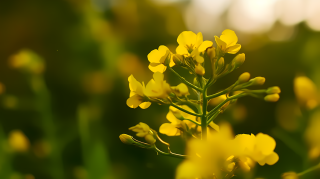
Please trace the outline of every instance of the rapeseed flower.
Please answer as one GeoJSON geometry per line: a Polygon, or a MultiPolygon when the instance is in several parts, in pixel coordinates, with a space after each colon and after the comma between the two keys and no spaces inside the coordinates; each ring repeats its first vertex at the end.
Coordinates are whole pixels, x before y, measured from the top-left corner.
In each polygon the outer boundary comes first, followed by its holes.
{"type": "Polygon", "coordinates": [[[156,140],[153,136],[153,135],[150,130],[151,130],[149,126],[146,124],[141,122],[135,126],[129,128],[129,130],[134,131],[132,132],[136,132],[136,136],[140,137],[144,137],[146,141],[150,144],[153,144],[157,141],[156,140]]]}
{"type": "Polygon", "coordinates": [[[275,164],[278,161],[279,157],[274,151],[276,144],[275,140],[271,137],[268,135],[262,133],[258,133],[256,137],[255,135],[241,134],[237,135],[234,140],[235,144],[233,145],[237,146],[233,149],[235,149],[234,153],[236,157],[240,157],[244,156],[249,157],[253,160],[257,162],[262,166],[266,164],[271,165],[275,164]]]}
{"type": "Polygon", "coordinates": [[[204,60],[202,56],[200,56],[207,48],[212,46],[213,44],[213,42],[209,41],[203,41],[203,36],[201,32],[200,32],[197,34],[191,31],[184,31],[178,36],[177,41],[179,45],[176,49],[176,53],[182,55],[189,57],[193,57],[198,63],[203,63],[204,60]]]}
{"type": "Polygon", "coordinates": [[[127,101],[127,105],[132,108],[137,108],[138,106],[143,109],[144,109],[148,108],[151,104],[151,102],[145,102],[145,94],[144,94],[146,89],[145,88],[144,82],[142,82],[142,84],[135,79],[133,75],[130,75],[128,79],[129,83],[130,93],[130,95],[127,101]]]}
{"type": "Polygon", "coordinates": [[[157,72],[153,74],[153,79],[150,80],[146,86],[145,93],[145,95],[151,98],[164,98],[168,97],[168,96],[171,91],[170,85],[164,80],[164,76],[162,73],[158,72],[157,72]]]}
{"type": "Polygon", "coordinates": [[[305,76],[299,76],[294,79],[294,91],[297,99],[301,106],[305,107],[308,109],[312,109],[319,105],[319,98],[317,92],[317,88],[313,81],[307,77],[305,76]]]}
{"type": "MultiPolygon", "coordinates": [[[[197,125],[187,120],[180,120],[183,119],[189,119],[195,121],[196,121],[196,117],[186,113],[172,106],[170,106],[169,109],[169,111],[166,117],[168,121],[172,122],[170,123],[165,123],[160,126],[159,132],[163,134],[165,134],[169,136],[178,136],[182,134],[182,132],[188,128],[190,129],[195,127],[197,125]]],[[[191,112],[195,112],[193,110],[186,105],[182,105],[181,107],[186,110],[191,112]]]]}
{"type": "Polygon", "coordinates": [[[190,94],[188,90],[188,88],[184,83],[180,83],[179,85],[175,87],[171,87],[172,91],[176,94],[176,96],[180,97],[182,96],[186,96],[190,94]]]}
{"type": "Polygon", "coordinates": [[[237,44],[238,40],[238,38],[235,33],[235,32],[229,29],[227,29],[223,31],[221,36],[219,37],[215,36],[215,40],[217,45],[221,50],[222,52],[227,53],[234,54],[238,52],[240,50],[241,46],[240,44],[237,44]]]}
{"type": "Polygon", "coordinates": [[[157,49],[155,49],[150,52],[147,57],[150,63],[149,68],[152,72],[158,72],[163,73],[166,69],[166,62],[168,59],[169,63],[170,68],[176,64],[173,62],[172,54],[168,48],[166,46],[162,45],[157,49]]]}

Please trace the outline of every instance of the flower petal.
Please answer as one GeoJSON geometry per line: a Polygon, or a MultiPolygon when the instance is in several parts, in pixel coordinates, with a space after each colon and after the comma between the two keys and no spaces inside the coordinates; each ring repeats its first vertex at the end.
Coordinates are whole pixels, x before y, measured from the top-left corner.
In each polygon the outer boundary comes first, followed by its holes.
{"type": "Polygon", "coordinates": [[[189,54],[188,50],[184,47],[186,46],[180,45],[176,48],[176,53],[180,55],[184,55],[189,54]]]}
{"type": "Polygon", "coordinates": [[[204,52],[207,48],[212,46],[213,44],[213,42],[211,41],[205,41],[199,46],[198,51],[200,52],[204,52]]]}
{"type": "Polygon", "coordinates": [[[275,149],[276,143],[274,139],[268,135],[267,134],[259,133],[258,135],[257,133],[256,140],[256,147],[261,150],[262,154],[265,155],[270,155],[273,151],[275,149]]]}
{"type": "Polygon", "coordinates": [[[151,63],[148,67],[152,72],[157,72],[164,73],[162,72],[166,71],[166,69],[167,67],[162,64],[159,64],[159,62],[157,66],[155,63],[151,63]]]}
{"type": "Polygon", "coordinates": [[[127,105],[131,108],[136,108],[140,105],[142,101],[141,96],[140,96],[137,94],[127,99],[127,105]]]}
{"type": "Polygon", "coordinates": [[[200,31],[197,35],[196,39],[196,43],[194,44],[194,48],[198,48],[203,42],[203,36],[201,32],[200,31]]]}
{"type": "Polygon", "coordinates": [[[223,51],[227,50],[226,49],[226,43],[219,38],[220,37],[215,36],[215,40],[218,47],[223,51]]]}
{"type": "Polygon", "coordinates": [[[161,83],[163,81],[164,77],[163,73],[157,72],[156,71],[153,75],[153,78],[156,83],[161,83]]]}
{"type": "Polygon", "coordinates": [[[276,163],[279,159],[279,157],[277,153],[273,152],[273,153],[265,158],[265,162],[269,165],[272,165],[276,163]]]}
{"type": "Polygon", "coordinates": [[[231,54],[235,54],[241,49],[241,45],[240,44],[236,44],[236,45],[231,46],[226,49],[226,52],[231,54]]]}
{"type": "Polygon", "coordinates": [[[171,110],[167,113],[166,117],[169,122],[170,120],[170,122],[175,124],[180,123],[180,120],[176,118],[171,110]]]}
{"type": "Polygon", "coordinates": [[[227,47],[232,46],[236,44],[238,40],[238,38],[235,33],[235,32],[229,29],[227,29],[223,31],[221,37],[220,35],[220,39],[226,43],[227,47]]]}
{"type": "Polygon", "coordinates": [[[150,63],[160,63],[161,53],[158,53],[160,52],[156,49],[152,50],[147,56],[147,57],[150,63]]]}
{"type": "Polygon", "coordinates": [[[177,136],[181,134],[179,133],[181,133],[179,129],[176,128],[176,126],[169,123],[165,123],[161,125],[159,131],[160,133],[165,134],[169,136],[177,136]]]}
{"type": "Polygon", "coordinates": [[[148,108],[151,104],[151,102],[144,102],[140,104],[139,107],[143,109],[144,109],[148,108]]]}
{"type": "Polygon", "coordinates": [[[197,35],[194,32],[190,31],[185,31],[180,34],[179,35],[177,39],[178,44],[184,46],[190,46],[195,44],[197,39],[197,35]]]}

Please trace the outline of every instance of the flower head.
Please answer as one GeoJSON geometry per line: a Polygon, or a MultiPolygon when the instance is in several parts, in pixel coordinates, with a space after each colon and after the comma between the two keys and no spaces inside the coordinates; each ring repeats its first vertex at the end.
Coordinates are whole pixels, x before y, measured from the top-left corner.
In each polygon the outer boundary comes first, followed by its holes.
{"type": "MultiPolygon", "coordinates": [[[[165,123],[160,126],[159,132],[163,134],[165,134],[169,136],[177,136],[181,135],[182,131],[180,130],[184,130],[187,128],[189,128],[190,129],[195,127],[195,124],[186,120],[184,121],[180,120],[184,118],[186,119],[190,119],[194,121],[196,121],[196,117],[181,111],[178,109],[172,106],[170,106],[169,109],[170,109],[166,117],[171,123],[165,123]]],[[[193,110],[186,105],[182,105],[181,107],[186,110],[191,111],[189,112],[194,112],[193,110]]]]}
{"type": "Polygon", "coordinates": [[[150,144],[154,144],[156,141],[156,140],[153,136],[152,132],[149,131],[151,130],[150,127],[146,124],[141,122],[135,126],[129,128],[129,130],[130,130],[137,133],[136,136],[140,137],[144,137],[146,141],[150,144]]]}
{"type": "Polygon", "coordinates": [[[223,31],[221,36],[220,37],[215,36],[215,40],[218,47],[225,53],[235,54],[236,53],[240,50],[241,46],[240,44],[237,44],[238,38],[235,33],[235,32],[229,29],[227,29],[223,31]]]}
{"type": "Polygon", "coordinates": [[[127,105],[132,108],[136,108],[139,106],[143,109],[144,109],[148,108],[151,104],[151,102],[145,102],[144,99],[145,94],[144,96],[145,86],[143,82],[142,84],[135,79],[133,75],[130,75],[128,79],[129,83],[130,92],[130,96],[127,101],[127,105]]]}
{"type": "Polygon", "coordinates": [[[184,96],[186,96],[190,94],[188,90],[188,88],[184,83],[180,83],[179,85],[175,87],[171,87],[171,88],[175,94],[179,97],[184,96]]]}
{"type": "Polygon", "coordinates": [[[157,72],[153,74],[153,79],[150,80],[146,86],[145,95],[151,98],[166,98],[171,91],[170,85],[164,80],[164,76],[162,73],[158,72],[157,72]]]}
{"type": "Polygon", "coordinates": [[[150,52],[147,57],[150,63],[149,68],[152,72],[158,72],[163,73],[166,69],[166,61],[169,60],[169,66],[171,67],[175,65],[172,58],[172,54],[168,48],[166,46],[162,45],[157,49],[155,49],[150,52]]]}

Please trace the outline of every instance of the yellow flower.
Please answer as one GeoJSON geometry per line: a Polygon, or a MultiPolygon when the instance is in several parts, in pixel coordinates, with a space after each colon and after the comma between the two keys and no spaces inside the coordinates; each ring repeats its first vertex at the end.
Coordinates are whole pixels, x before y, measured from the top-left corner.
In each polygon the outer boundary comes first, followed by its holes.
{"type": "Polygon", "coordinates": [[[177,169],[176,178],[179,179],[185,178],[186,179],[195,179],[196,177],[201,178],[221,178],[221,170],[223,166],[226,166],[226,164],[230,164],[230,161],[227,161],[227,157],[231,156],[231,152],[233,147],[231,142],[232,132],[229,125],[221,125],[220,132],[213,132],[208,135],[208,140],[204,141],[203,140],[195,139],[189,141],[187,147],[187,154],[188,158],[179,165],[177,169]]]}
{"type": "Polygon", "coordinates": [[[314,159],[319,157],[320,155],[320,132],[319,127],[320,129],[320,112],[318,111],[312,115],[304,135],[305,135],[305,138],[308,144],[310,149],[309,152],[309,157],[314,159]]]}
{"type": "Polygon", "coordinates": [[[146,86],[145,93],[146,96],[153,98],[166,98],[171,91],[170,85],[164,80],[164,76],[163,74],[159,72],[155,72],[153,75],[153,79],[150,80],[146,86]]]}
{"type": "Polygon", "coordinates": [[[165,46],[161,45],[162,46],[159,46],[158,50],[156,49],[152,50],[147,56],[150,63],[149,68],[152,72],[158,72],[163,73],[166,69],[167,68],[165,64],[166,60],[170,60],[169,65],[171,67],[175,65],[172,58],[172,54],[169,49],[165,46]]]}
{"type": "Polygon", "coordinates": [[[128,79],[129,83],[130,92],[130,96],[127,101],[127,105],[132,108],[138,108],[136,107],[140,106],[140,108],[144,109],[148,108],[151,104],[151,102],[144,102],[144,96],[145,86],[143,82],[142,84],[136,80],[133,76],[134,75],[130,75],[128,79]]]}
{"type": "Polygon", "coordinates": [[[237,146],[233,148],[235,149],[234,153],[236,157],[241,157],[246,156],[257,162],[262,166],[266,164],[271,165],[275,164],[278,161],[279,157],[274,151],[276,144],[275,140],[271,137],[268,135],[262,133],[258,133],[256,137],[255,135],[241,134],[237,135],[234,140],[235,144],[233,145],[237,146]]]}
{"type": "Polygon", "coordinates": [[[283,179],[299,179],[299,175],[295,172],[285,172],[287,173],[283,173],[281,177],[283,179]]]}
{"type": "Polygon", "coordinates": [[[135,126],[129,128],[129,130],[130,130],[137,133],[136,136],[140,137],[144,137],[146,141],[150,144],[154,144],[156,141],[156,140],[153,136],[153,135],[150,131],[150,127],[146,124],[141,122],[135,126]]]}
{"type": "Polygon", "coordinates": [[[30,143],[28,139],[24,134],[22,131],[18,130],[14,130],[9,133],[9,137],[8,139],[9,145],[13,151],[20,152],[25,152],[29,149],[30,143]]]}
{"type": "MultiPolygon", "coordinates": [[[[185,130],[187,126],[190,129],[195,127],[197,125],[187,120],[181,121],[183,120],[177,119],[182,117],[186,119],[190,119],[194,121],[196,121],[196,117],[194,116],[181,111],[176,108],[172,106],[170,106],[169,109],[169,111],[166,117],[171,123],[165,123],[160,126],[159,132],[163,134],[165,134],[169,136],[177,136],[181,135],[182,131],[180,130],[185,130]]],[[[186,105],[182,105],[181,107],[186,110],[191,111],[189,112],[194,112],[193,110],[186,105]]]]}
{"type": "Polygon", "coordinates": [[[235,54],[236,53],[240,50],[241,46],[240,44],[237,44],[238,38],[235,33],[234,31],[227,29],[223,31],[221,36],[220,37],[215,36],[215,40],[217,44],[218,47],[225,53],[235,54]]]}
{"type": "Polygon", "coordinates": [[[192,56],[190,57],[195,57],[197,62],[199,63],[203,63],[204,58],[199,55],[204,52],[207,48],[212,46],[213,44],[213,42],[209,41],[203,41],[203,37],[201,32],[200,32],[196,35],[194,32],[190,31],[183,31],[178,37],[177,41],[179,45],[176,49],[176,53],[181,55],[192,56]]]}
{"type": "Polygon", "coordinates": [[[184,83],[180,83],[179,85],[175,87],[171,87],[171,88],[173,91],[178,97],[190,95],[189,91],[188,93],[188,88],[184,83]]]}
{"type": "Polygon", "coordinates": [[[312,109],[316,107],[319,103],[319,99],[317,93],[317,88],[313,81],[308,78],[309,77],[303,76],[299,76],[294,79],[294,90],[296,97],[298,100],[301,106],[305,107],[308,109],[312,109]]]}

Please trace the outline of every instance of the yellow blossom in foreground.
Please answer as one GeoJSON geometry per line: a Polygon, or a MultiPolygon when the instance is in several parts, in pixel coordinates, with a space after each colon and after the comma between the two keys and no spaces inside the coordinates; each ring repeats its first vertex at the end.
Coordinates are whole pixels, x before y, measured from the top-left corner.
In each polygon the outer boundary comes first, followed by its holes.
{"type": "MultiPolygon", "coordinates": [[[[195,127],[197,125],[187,120],[181,121],[183,120],[177,119],[182,117],[186,119],[190,119],[194,121],[196,121],[196,117],[194,116],[181,111],[176,108],[172,106],[170,106],[169,109],[169,111],[166,117],[171,123],[165,123],[160,126],[159,132],[163,134],[165,134],[169,136],[176,136],[181,135],[182,131],[181,132],[182,129],[186,130],[187,126],[190,129],[195,127]]],[[[182,105],[181,107],[186,110],[191,112],[195,112],[193,110],[186,105],[182,105]]]]}
{"type": "Polygon", "coordinates": [[[309,157],[314,159],[319,157],[320,155],[320,129],[319,131],[320,125],[320,113],[319,111],[312,115],[307,128],[305,132],[305,138],[309,145],[310,150],[309,153],[309,157]]]}
{"type": "Polygon", "coordinates": [[[240,50],[241,46],[240,44],[237,44],[238,40],[238,38],[235,33],[234,31],[227,29],[223,31],[221,36],[219,37],[215,36],[215,40],[218,47],[225,53],[235,54],[236,53],[240,50]]]}
{"type": "Polygon", "coordinates": [[[171,91],[170,85],[164,80],[164,76],[162,73],[158,72],[157,72],[153,74],[153,79],[150,80],[146,86],[145,95],[152,98],[166,98],[171,91]]]}
{"type": "Polygon", "coordinates": [[[180,164],[177,169],[176,174],[176,179],[185,179],[206,178],[213,178],[214,176],[217,178],[221,178],[221,170],[223,166],[229,166],[230,162],[227,161],[227,159],[232,153],[232,144],[231,139],[233,135],[231,129],[229,125],[220,125],[220,131],[211,133],[210,134],[207,141],[196,139],[189,141],[187,147],[187,159],[180,164]]]}
{"type": "Polygon", "coordinates": [[[179,85],[175,87],[171,87],[172,90],[178,97],[190,95],[189,90],[188,92],[188,88],[184,83],[180,83],[179,85]]]}
{"type": "Polygon", "coordinates": [[[132,74],[128,79],[129,83],[130,92],[130,96],[127,101],[127,105],[132,108],[136,108],[139,106],[143,109],[144,109],[148,108],[151,104],[151,102],[144,102],[144,96],[145,86],[143,82],[142,84],[136,80],[133,76],[132,74]]]}
{"type": "Polygon", "coordinates": [[[140,137],[144,137],[146,141],[150,144],[154,144],[156,141],[156,140],[153,136],[153,135],[150,131],[150,127],[146,124],[141,122],[135,126],[129,128],[129,130],[130,130],[137,133],[136,136],[140,137]]]}
{"type": "Polygon", "coordinates": [[[169,64],[170,67],[174,66],[175,64],[173,61],[172,57],[172,53],[170,51],[166,46],[162,45],[157,49],[155,49],[151,51],[148,55],[148,59],[150,63],[149,68],[152,72],[158,72],[163,73],[166,69],[167,68],[164,63],[168,60],[170,61],[169,64]]]}
{"type": "Polygon", "coordinates": [[[237,135],[234,140],[235,144],[233,144],[237,147],[234,147],[235,151],[234,152],[235,156],[238,157],[246,156],[257,162],[262,166],[266,164],[271,165],[275,164],[279,159],[279,157],[274,151],[276,144],[275,140],[271,137],[268,135],[262,133],[258,133],[256,137],[255,135],[241,134],[237,135]]]}
{"type": "Polygon", "coordinates": [[[318,104],[319,102],[317,92],[317,88],[313,81],[308,78],[309,77],[303,76],[299,76],[294,79],[294,90],[296,97],[298,100],[301,106],[311,109],[315,108],[318,104]]]}

